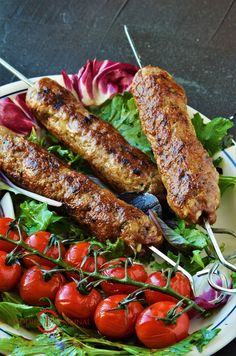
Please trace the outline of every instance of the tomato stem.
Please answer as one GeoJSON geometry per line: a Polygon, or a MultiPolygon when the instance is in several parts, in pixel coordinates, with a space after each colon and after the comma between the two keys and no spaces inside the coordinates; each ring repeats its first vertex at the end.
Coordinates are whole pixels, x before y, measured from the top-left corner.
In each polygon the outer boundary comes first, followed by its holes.
{"type": "Polygon", "coordinates": [[[137,301],[141,302],[145,300],[138,299],[138,295],[143,293],[146,289],[147,288],[139,288],[139,289],[134,291],[134,292],[131,293],[118,304],[122,305],[129,304],[131,302],[137,301]]]}
{"type": "Polygon", "coordinates": [[[96,250],[94,250],[94,267],[95,265],[94,269],[95,267],[94,272],[97,273],[98,273],[98,251],[96,250]]]}
{"type": "MultiPolygon", "coordinates": [[[[164,293],[169,295],[179,300],[183,300],[183,303],[186,304],[188,309],[192,308],[202,314],[206,312],[206,310],[198,305],[192,300],[188,298],[183,296],[175,291],[169,286],[162,287],[146,283],[133,280],[129,278],[127,270],[125,276],[125,277],[121,279],[109,276],[104,275],[98,272],[96,265],[95,270],[91,273],[92,272],[83,271],[84,276],[89,276],[97,280],[102,280],[110,282],[132,285],[140,288],[147,289],[164,293]]],[[[71,266],[63,261],[61,257],[56,259],[48,256],[33,248],[24,242],[22,237],[21,230],[19,226],[19,221],[15,225],[19,232],[20,238],[18,241],[12,240],[5,236],[0,235],[0,239],[12,243],[21,247],[25,250],[45,259],[60,267],[68,272],[72,272],[79,275],[81,278],[81,270],[77,268],[71,266]]],[[[126,265],[126,270],[128,267],[128,261],[126,265]]]]}
{"type": "Polygon", "coordinates": [[[192,305],[190,304],[188,305],[179,312],[177,314],[177,309],[183,305],[184,301],[183,299],[179,301],[174,307],[169,310],[166,316],[167,317],[158,317],[154,319],[159,320],[160,320],[166,323],[167,324],[175,324],[178,318],[185,313],[189,311],[192,307],[192,305]]]}

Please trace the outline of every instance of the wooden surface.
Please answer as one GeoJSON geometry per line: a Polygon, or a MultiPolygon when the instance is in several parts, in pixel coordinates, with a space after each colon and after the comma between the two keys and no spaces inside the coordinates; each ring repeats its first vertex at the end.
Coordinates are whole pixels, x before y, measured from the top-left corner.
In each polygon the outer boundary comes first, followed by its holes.
{"type": "MultiPolygon", "coordinates": [[[[70,73],[76,72],[85,62],[88,58],[109,59],[126,62],[135,63],[133,56],[123,32],[123,25],[127,24],[141,56],[143,64],[158,65],[170,71],[185,88],[187,92],[189,104],[210,118],[221,116],[227,117],[236,112],[236,5],[236,1],[230,0],[107,0],[0,0],[0,27],[1,41],[0,46],[1,56],[29,77],[50,74],[58,74],[63,69],[70,73]]],[[[0,86],[17,79],[0,67],[0,86]]],[[[236,341],[220,351],[217,355],[235,355],[236,341]]],[[[236,137],[236,128],[232,129],[236,137]]]]}

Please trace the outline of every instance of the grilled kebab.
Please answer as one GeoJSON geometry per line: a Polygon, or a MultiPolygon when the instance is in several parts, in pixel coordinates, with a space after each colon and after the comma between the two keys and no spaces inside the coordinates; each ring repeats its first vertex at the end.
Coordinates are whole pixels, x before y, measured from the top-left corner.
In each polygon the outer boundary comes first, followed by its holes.
{"type": "Polygon", "coordinates": [[[174,81],[171,75],[167,72],[157,67],[147,66],[137,72],[133,80],[131,91],[134,97],[139,110],[142,127],[151,145],[161,175],[162,181],[167,191],[167,200],[169,205],[179,217],[193,223],[201,222],[201,219],[205,217],[211,224],[215,222],[216,218],[216,210],[219,204],[220,194],[218,184],[218,174],[208,154],[196,137],[195,131],[187,112],[187,101],[184,89],[174,81]]]}
{"type": "Polygon", "coordinates": [[[91,233],[96,235],[101,242],[107,239],[114,240],[120,238],[124,240],[127,245],[134,249],[140,248],[140,244],[147,245],[159,245],[162,241],[162,236],[160,232],[154,224],[143,212],[132,206],[120,200],[108,190],[101,188],[93,182],[85,175],[72,170],[64,163],[41,147],[29,141],[25,138],[12,132],[4,127],[0,126],[0,168],[12,181],[26,189],[45,196],[62,202],[65,210],[71,216],[83,227],[91,233]]]}
{"type": "Polygon", "coordinates": [[[163,187],[155,164],[142,152],[138,149],[131,146],[111,124],[91,114],[85,109],[80,101],[76,99],[72,93],[60,85],[55,81],[48,78],[42,78],[31,88],[29,88],[26,98],[26,103],[35,116],[46,128],[75,153],[80,154],[90,165],[94,170],[99,178],[119,192],[137,192],[146,191],[160,197],[163,193],[163,187]]]}

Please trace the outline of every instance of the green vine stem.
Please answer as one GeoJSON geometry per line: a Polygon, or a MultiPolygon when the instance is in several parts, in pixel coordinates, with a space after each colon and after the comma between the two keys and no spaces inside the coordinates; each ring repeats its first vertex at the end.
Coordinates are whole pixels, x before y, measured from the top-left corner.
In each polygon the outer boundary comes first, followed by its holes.
{"type": "MultiPolygon", "coordinates": [[[[90,272],[82,271],[83,275],[92,277],[96,280],[100,280],[117,283],[133,285],[139,288],[148,289],[170,295],[178,300],[182,300],[184,304],[188,305],[188,309],[193,308],[198,312],[202,314],[206,312],[203,308],[198,305],[192,300],[188,298],[183,296],[172,289],[168,284],[164,287],[157,286],[150,284],[137,281],[130,279],[127,273],[124,278],[120,279],[114,277],[106,276],[102,274],[95,268],[94,272],[90,272]]],[[[19,241],[12,240],[6,236],[0,235],[0,239],[11,243],[21,247],[25,250],[29,252],[34,255],[36,255],[50,261],[64,270],[64,271],[76,273],[81,277],[81,271],[78,269],[71,266],[62,260],[61,256],[59,254],[59,258],[55,259],[46,255],[26,244],[23,240],[20,229],[18,223],[14,226],[18,229],[20,237],[19,241]]],[[[95,261],[97,257],[95,253],[95,261]]]]}

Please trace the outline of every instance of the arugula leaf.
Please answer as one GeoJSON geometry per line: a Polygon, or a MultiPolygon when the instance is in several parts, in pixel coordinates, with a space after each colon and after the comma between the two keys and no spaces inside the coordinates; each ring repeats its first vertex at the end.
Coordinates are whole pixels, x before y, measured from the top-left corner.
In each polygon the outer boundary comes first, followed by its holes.
{"type": "Polygon", "coordinates": [[[226,176],[220,175],[219,178],[219,185],[221,193],[222,196],[223,194],[227,189],[236,185],[236,175],[235,177],[231,176],[226,176]]]}
{"type": "Polygon", "coordinates": [[[31,306],[24,304],[17,304],[14,302],[0,302],[0,320],[6,323],[17,329],[21,326],[23,326],[28,329],[34,329],[36,325],[36,321],[37,313],[45,309],[41,307],[31,306]]]}
{"type": "Polygon", "coordinates": [[[199,265],[202,269],[205,267],[203,260],[201,256],[201,251],[199,250],[194,250],[193,252],[192,250],[193,257],[191,259],[191,263],[195,263],[194,262],[199,265]]]}
{"type": "MultiPolygon", "coordinates": [[[[196,343],[196,346],[199,352],[202,352],[204,347],[219,333],[221,329],[204,329],[204,328],[200,330],[201,332],[201,337],[197,337],[198,339],[196,343]]],[[[200,336],[199,334],[198,336],[200,336]]]]}
{"type": "Polygon", "coordinates": [[[31,234],[38,231],[43,231],[47,230],[48,226],[62,219],[63,218],[59,216],[54,212],[53,212],[48,209],[48,205],[46,203],[42,203],[31,200],[32,201],[25,201],[21,204],[20,205],[20,218],[21,222],[25,229],[28,234],[31,234]]]}
{"type": "Polygon", "coordinates": [[[100,117],[104,120],[110,122],[125,138],[131,145],[137,147],[145,153],[153,160],[153,156],[151,147],[147,139],[142,130],[138,111],[133,97],[128,91],[123,94],[119,94],[108,100],[100,106],[96,107],[89,107],[89,111],[100,117]]]}
{"type": "Polygon", "coordinates": [[[176,344],[163,349],[152,351],[146,348],[129,344],[125,344],[118,342],[114,342],[107,340],[104,338],[97,338],[89,337],[83,334],[72,337],[59,328],[53,333],[45,333],[38,336],[33,340],[27,340],[19,336],[14,336],[9,339],[0,339],[0,349],[6,352],[11,352],[11,356],[26,356],[30,355],[43,354],[47,356],[78,356],[76,355],[85,356],[125,355],[150,356],[151,353],[154,356],[181,356],[185,355],[194,349],[194,345],[200,351],[219,333],[220,329],[211,330],[206,328],[202,328],[185,339],[176,344]]]}
{"type": "Polygon", "coordinates": [[[99,246],[102,250],[104,256],[108,259],[113,259],[124,256],[125,250],[125,244],[123,240],[122,239],[118,239],[114,242],[109,241],[111,240],[106,240],[105,243],[98,242],[98,241],[91,238],[92,239],[88,241],[92,244],[93,243],[99,246]]]}
{"type": "Polygon", "coordinates": [[[121,257],[124,255],[125,251],[125,244],[123,240],[121,239],[117,239],[116,242],[112,243],[110,240],[106,240],[105,255],[106,258],[108,259],[112,259],[116,258],[121,257]]]}
{"type": "MultiPolygon", "coordinates": [[[[179,258],[179,265],[183,267],[192,275],[196,274],[199,271],[203,269],[202,264],[204,267],[207,265],[212,261],[210,257],[207,256],[203,257],[200,256],[200,253],[193,251],[199,251],[197,250],[193,250],[191,254],[185,255],[179,252],[176,255],[174,252],[170,251],[167,252],[167,256],[171,258],[173,261],[177,262],[179,258]],[[197,258],[195,258],[199,256],[201,260],[201,262],[197,258]],[[194,258],[194,254],[198,256],[195,256],[194,258]]],[[[165,270],[171,266],[166,262],[162,262],[160,263],[156,261],[155,261],[150,264],[151,268],[157,271],[160,271],[165,270]]]]}
{"type": "Polygon", "coordinates": [[[232,135],[228,134],[228,130],[234,126],[233,122],[228,119],[221,117],[216,118],[212,119],[209,123],[205,124],[200,114],[196,113],[192,120],[197,136],[199,140],[208,152],[211,157],[216,153],[224,149],[233,145],[232,135]]]}
{"type": "MultiPolygon", "coordinates": [[[[1,338],[0,340],[1,350],[7,353],[10,353],[11,356],[26,356],[35,355],[58,356],[63,355],[60,349],[55,347],[52,342],[46,335],[42,334],[33,340],[27,340],[19,336],[13,336],[9,338],[1,338]]],[[[75,353],[70,356],[75,356],[75,353]]]]}
{"type": "Polygon", "coordinates": [[[70,217],[60,217],[62,218],[58,221],[54,223],[49,225],[47,229],[50,232],[54,234],[60,239],[63,241],[69,242],[80,241],[88,238],[88,237],[85,231],[80,228],[70,217]]]}
{"type": "MultiPolygon", "coordinates": [[[[195,259],[193,251],[191,255],[184,255],[180,253],[180,265],[182,266],[192,275],[196,274],[196,273],[209,264],[212,260],[209,256],[201,257],[199,253],[195,251],[195,259]],[[201,262],[196,258],[196,257],[200,257],[201,258],[201,262]]],[[[175,255],[172,251],[168,252],[168,256],[177,262],[178,258],[179,258],[179,254],[175,255]]]]}

